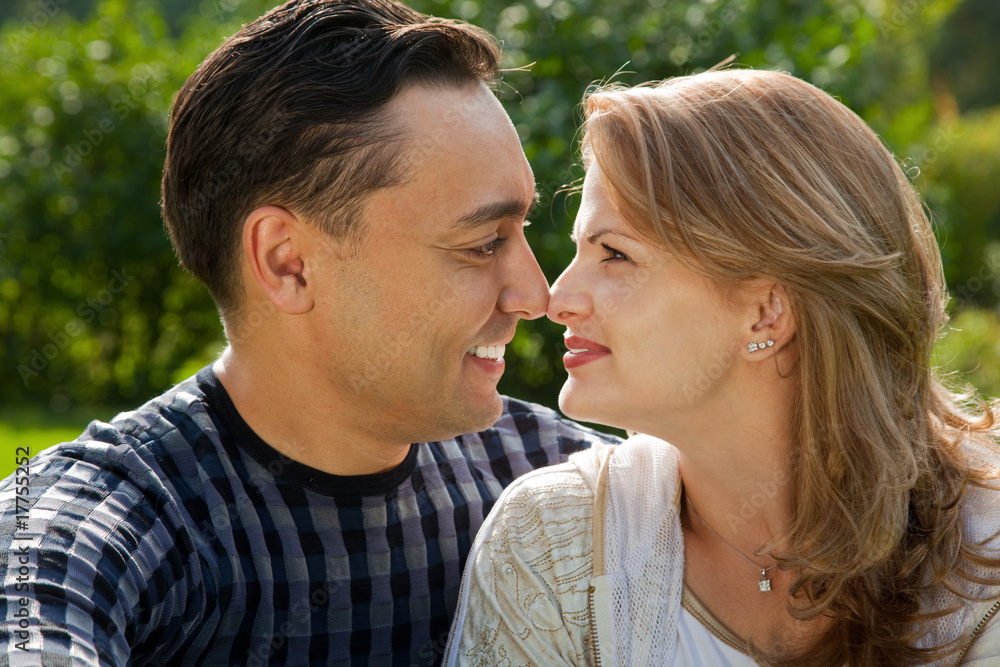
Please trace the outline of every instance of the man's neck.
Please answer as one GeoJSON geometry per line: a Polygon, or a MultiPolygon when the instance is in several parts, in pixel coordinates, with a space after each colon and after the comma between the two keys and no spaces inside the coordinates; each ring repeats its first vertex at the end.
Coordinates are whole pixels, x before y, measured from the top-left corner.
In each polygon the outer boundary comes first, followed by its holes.
{"type": "Polygon", "coordinates": [[[243,420],[264,442],[294,461],[326,473],[345,476],[375,474],[389,471],[402,463],[410,449],[410,442],[386,442],[373,435],[370,423],[348,410],[339,410],[337,397],[309,377],[309,371],[299,373],[284,366],[279,369],[271,360],[259,359],[260,355],[237,354],[230,346],[212,367],[243,420]]]}

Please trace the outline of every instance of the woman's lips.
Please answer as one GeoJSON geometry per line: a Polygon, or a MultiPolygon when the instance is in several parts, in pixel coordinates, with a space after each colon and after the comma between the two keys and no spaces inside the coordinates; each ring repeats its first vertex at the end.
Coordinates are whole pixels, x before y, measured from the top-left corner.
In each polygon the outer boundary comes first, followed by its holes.
{"type": "Polygon", "coordinates": [[[563,358],[566,370],[578,367],[609,355],[611,352],[609,348],[584,338],[577,336],[567,336],[564,340],[565,344],[568,350],[563,358]]]}

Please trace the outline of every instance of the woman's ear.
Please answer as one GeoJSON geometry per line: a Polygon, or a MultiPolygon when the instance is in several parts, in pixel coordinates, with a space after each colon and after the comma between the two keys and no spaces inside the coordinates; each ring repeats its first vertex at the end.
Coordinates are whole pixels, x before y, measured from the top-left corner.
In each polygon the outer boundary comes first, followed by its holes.
{"type": "Polygon", "coordinates": [[[303,222],[287,209],[274,206],[266,206],[253,210],[244,222],[242,244],[254,280],[270,301],[281,311],[287,314],[301,314],[309,311],[313,306],[313,298],[306,279],[305,255],[309,241],[303,229],[303,222]]]}
{"type": "Polygon", "coordinates": [[[795,335],[795,323],[786,291],[780,284],[770,283],[768,287],[760,291],[756,306],[756,317],[747,333],[747,340],[743,353],[749,359],[760,359],[769,357],[785,347],[795,335]]]}

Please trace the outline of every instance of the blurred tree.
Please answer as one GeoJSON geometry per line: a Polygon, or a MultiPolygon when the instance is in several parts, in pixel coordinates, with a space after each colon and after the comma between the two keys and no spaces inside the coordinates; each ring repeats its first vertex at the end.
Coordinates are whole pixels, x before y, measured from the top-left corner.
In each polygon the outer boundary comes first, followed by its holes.
{"type": "MultiPolygon", "coordinates": [[[[17,24],[18,29],[42,29],[58,17],[64,15],[69,15],[79,20],[100,12],[101,0],[6,0],[0,6],[0,24],[8,22],[17,24]]],[[[228,13],[246,0],[160,0],[157,4],[160,14],[168,26],[174,31],[181,25],[182,18],[192,13],[200,4],[206,6],[214,3],[223,8],[228,13]]],[[[262,12],[267,8],[261,2],[262,12]]]]}
{"type": "Polygon", "coordinates": [[[1000,190],[996,186],[1000,178],[1000,107],[989,111],[962,116],[945,123],[928,134],[924,164],[918,181],[935,216],[945,264],[946,276],[957,306],[969,305],[991,307],[1000,302],[1000,190]]]}
{"type": "Polygon", "coordinates": [[[931,49],[930,62],[938,87],[955,97],[962,112],[1000,105],[1000,86],[996,85],[995,78],[1000,70],[1000,42],[995,38],[1000,24],[1000,4],[995,0],[964,0],[943,24],[931,49]]]}
{"type": "Polygon", "coordinates": [[[0,262],[1,401],[6,404],[31,401],[61,412],[75,402],[115,404],[143,399],[176,380],[177,371],[216,340],[220,325],[205,291],[178,268],[158,218],[159,181],[164,153],[167,108],[175,90],[212,44],[186,48],[170,39],[156,5],[106,0],[95,17],[80,23],[66,13],[55,14],[42,28],[28,29],[20,22],[9,23],[0,42],[0,64],[7,102],[0,112],[0,214],[3,235],[0,262]]]}
{"type": "Polygon", "coordinates": [[[40,29],[47,25],[59,14],[67,13],[78,19],[85,17],[93,11],[97,0],[9,0],[0,6],[0,23],[15,21],[22,27],[30,25],[40,29]]]}

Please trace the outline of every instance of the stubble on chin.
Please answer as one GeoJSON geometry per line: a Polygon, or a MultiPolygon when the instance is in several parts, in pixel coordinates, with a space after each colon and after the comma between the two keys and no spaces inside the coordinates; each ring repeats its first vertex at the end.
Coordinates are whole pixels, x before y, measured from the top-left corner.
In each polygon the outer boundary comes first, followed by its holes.
{"type": "Polygon", "coordinates": [[[481,432],[495,425],[503,413],[503,402],[499,394],[495,393],[492,399],[488,402],[480,402],[476,404],[469,402],[460,409],[453,410],[440,424],[443,432],[448,432],[441,439],[449,438],[464,434],[481,432]]]}

